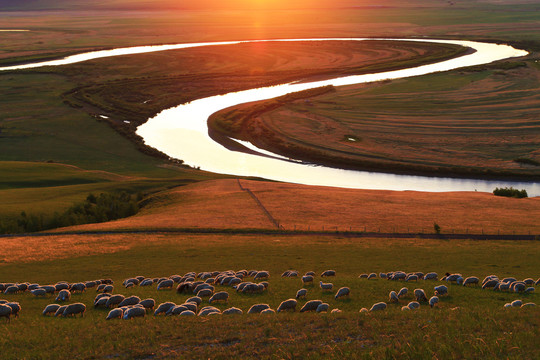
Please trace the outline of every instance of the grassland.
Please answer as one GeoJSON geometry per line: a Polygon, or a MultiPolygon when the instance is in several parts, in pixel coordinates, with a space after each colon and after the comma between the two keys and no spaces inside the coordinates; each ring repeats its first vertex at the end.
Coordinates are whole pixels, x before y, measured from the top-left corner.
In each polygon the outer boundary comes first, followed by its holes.
{"type": "MultiPolygon", "coordinates": [[[[2,296],[21,303],[23,310],[20,317],[9,324],[2,322],[2,347],[5,358],[69,358],[75,351],[80,358],[133,357],[178,358],[283,358],[313,356],[322,358],[355,357],[453,358],[487,356],[493,358],[535,358],[539,352],[534,340],[538,335],[538,309],[503,309],[503,303],[519,298],[539,303],[538,294],[520,295],[450,286],[450,294],[435,310],[425,306],[416,312],[403,314],[397,305],[392,305],[384,313],[358,314],[359,309],[387,299],[388,292],[408,285],[382,280],[357,279],[360,273],[396,270],[414,271],[461,272],[465,275],[483,276],[493,273],[521,278],[539,275],[535,260],[540,253],[538,242],[492,242],[419,240],[407,241],[308,237],[198,236],[103,235],[99,236],[69,236],[66,240],[66,251],[57,251],[62,239],[49,237],[12,239],[32,250],[39,257],[31,258],[14,247],[3,253],[2,275],[5,280],[49,283],[111,277],[115,282],[115,293],[155,298],[157,302],[170,300],[181,304],[189,295],[178,295],[172,291],[156,291],[155,287],[122,289],[121,280],[140,274],[151,277],[203,270],[252,268],[269,270],[271,274],[269,291],[260,295],[242,295],[231,292],[229,304],[216,305],[222,310],[235,305],[245,311],[254,303],[267,303],[274,308],[283,300],[293,296],[302,285],[299,279],[279,278],[280,273],[292,267],[302,272],[313,270],[319,273],[328,268],[335,268],[338,275],[330,280],[336,286],[351,287],[351,298],[340,301],[333,300],[333,293],[324,293],[316,286],[307,286],[310,299],[321,299],[342,310],[342,314],[287,314],[185,319],[149,317],[130,321],[105,321],[107,310],[91,308],[95,293],[92,289],[81,295],[73,295],[72,300],[85,302],[89,308],[83,319],[43,318],[40,311],[54,299],[38,299],[29,294],[2,296]]],[[[420,286],[430,292],[435,283],[408,284],[409,289],[420,286]]]]}
{"type": "MultiPolygon", "coordinates": [[[[249,296],[232,293],[230,303],[219,307],[237,306],[246,311],[253,303],[266,302],[274,308],[302,286],[298,279],[281,279],[278,274],[293,267],[301,272],[337,269],[334,286],[351,286],[351,299],[337,301],[314,285],[308,298],[319,298],[344,311],[340,314],[279,314],[270,317],[148,318],[131,321],[105,321],[106,310],[92,309],[94,291],[73,295],[73,301],[83,301],[89,309],[83,319],[42,318],[41,310],[55,299],[38,299],[26,294],[0,296],[23,304],[21,316],[8,324],[0,320],[2,359],[39,358],[187,358],[440,358],[538,358],[539,309],[503,309],[503,304],[519,297],[540,304],[539,294],[521,295],[450,286],[450,295],[436,308],[403,314],[396,305],[381,313],[359,314],[358,309],[387,299],[389,290],[398,290],[403,284],[358,279],[359,273],[397,270],[451,272],[482,277],[494,273],[500,276],[539,277],[539,241],[497,241],[397,239],[352,239],[338,236],[224,235],[106,233],[117,228],[132,231],[161,228],[272,229],[272,223],[235,180],[215,180],[222,176],[204,173],[141,152],[123,129],[130,122],[176,103],[250,85],[328,74],[341,64],[356,72],[353,49],[335,48],[316,49],[305,44],[298,48],[268,47],[245,46],[223,49],[202,49],[96,61],[63,68],[0,73],[0,220],[24,211],[37,214],[60,211],[94,193],[120,190],[146,193],[142,212],[135,217],[110,223],[69,229],[80,234],[65,234],[0,237],[0,282],[38,282],[43,284],[111,277],[118,293],[181,302],[188,296],[145,288],[122,289],[121,280],[134,275],[162,276],[193,271],[251,268],[270,270],[270,288],[265,294],[249,296]],[[251,74],[241,82],[234,76],[239,71],[251,74]],[[110,124],[98,115],[110,115],[110,124]]],[[[0,63],[20,63],[94,49],[133,45],[239,39],[353,36],[425,36],[512,41],[530,50],[538,50],[538,4],[534,1],[474,1],[450,3],[437,1],[388,1],[385,7],[349,1],[332,2],[332,9],[255,10],[238,6],[229,11],[208,11],[207,2],[198,0],[194,10],[171,11],[178,3],[157,10],[138,0],[136,11],[123,11],[126,2],[88,3],[81,0],[66,2],[37,1],[31,11],[16,12],[29,3],[8,4],[0,0],[2,27],[30,29],[30,33],[1,33],[0,63]],[[48,11],[65,5],[69,12],[48,11]]],[[[538,233],[538,199],[506,199],[478,193],[431,194],[407,192],[359,191],[307,187],[241,180],[286,229],[331,227],[389,231],[432,231],[436,221],[444,232],[538,233]]],[[[467,81],[503,95],[503,109],[516,116],[512,102],[530,117],[536,114],[536,53],[521,67],[478,69],[455,76],[440,75],[364,88],[351,88],[333,94],[355,96],[371,111],[383,105],[391,118],[406,102],[404,93],[411,90],[434,115],[439,100],[447,111],[455,111],[457,95],[474,107],[473,97],[482,100],[484,114],[499,114],[487,92],[467,86],[467,81]],[[429,99],[430,85],[441,94],[439,99],[429,99]]],[[[528,151],[536,142],[520,132],[514,156],[537,156],[528,151]]],[[[317,112],[337,106],[314,99],[317,112]]],[[[338,104],[360,114],[362,110],[342,98],[338,104]]],[[[422,287],[431,294],[433,284],[420,282],[408,288],[422,287]]],[[[303,107],[293,103],[287,115],[303,107]]]]}

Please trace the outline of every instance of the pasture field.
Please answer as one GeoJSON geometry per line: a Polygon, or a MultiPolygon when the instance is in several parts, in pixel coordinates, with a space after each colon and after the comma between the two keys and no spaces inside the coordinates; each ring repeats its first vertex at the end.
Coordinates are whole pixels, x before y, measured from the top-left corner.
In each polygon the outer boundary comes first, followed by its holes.
{"type": "MultiPolygon", "coordinates": [[[[351,289],[350,299],[334,300],[334,292],[325,293],[316,285],[306,285],[309,299],[320,299],[343,311],[339,314],[284,313],[272,315],[215,316],[206,318],[156,317],[149,315],[143,319],[105,321],[108,309],[93,309],[94,289],[72,296],[72,302],[83,302],[88,306],[84,318],[44,318],[40,311],[55,298],[36,298],[28,293],[0,297],[22,303],[21,317],[8,323],[0,320],[2,358],[71,358],[75,352],[79,358],[296,358],[300,357],[321,358],[434,358],[535,358],[539,355],[536,340],[539,334],[538,307],[527,309],[503,309],[504,304],[519,298],[525,301],[539,303],[538,294],[515,294],[449,285],[449,296],[441,298],[439,306],[432,309],[424,303],[419,310],[405,313],[399,309],[413,298],[403,298],[398,306],[390,304],[384,312],[361,314],[359,310],[380,301],[387,301],[390,290],[422,288],[431,294],[438,281],[421,281],[414,283],[359,279],[359,274],[394,270],[413,271],[457,272],[482,278],[490,274],[521,278],[538,276],[539,243],[498,241],[379,240],[308,236],[257,236],[116,234],[112,235],[63,235],[73,245],[59,250],[62,239],[51,237],[29,237],[9,239],[29,251],[9,247],[2,255],[2,281],[52,283],[62,280],[71,282],[111,277],[115,283],[114,293],[154,298],[157,303],[171,301],[180,304],[191,295],[179,295],[173,290],[156,290],[155,286],[124,289],[121,283],[126,278],[139,275],[157,277],[196,271],[256,269],[270,271],[269,288],[262,294],[238,294],[228,287],[216,286],[230,293],[229,304],[215,304],[221,311],[234,305],[246,312],[254,303],[267,303],[274,309],[284,300],[292,297],[303,286],[299,278],[280,278],[281,272],[294,268],[301,273],[315,270],[317,282],[321,271],[331,268],[337,270],[336,278],[322,278],[336,287],[347,286],[351,289]]],[[[299,300],[299,308],[306,300],[299,300]]]]}
{"type": "Polygon", "coordinates": [[[380,232],[389,233],[434,233],[434,222],[439,225],[443,234],[499,234],[513,235],[540,234],[540,225],[537,220],[540,209],[540,197],[520,199],[501,197],[479,192],[467,192],[433,193],[346,189],[308,186],[271,182],[228,179],[200,182],[158,192],[147,197],[141,210],[136,216],[103,224],[88,224],[58,231],[148,230],[211,229],[226,231],[257,229],[277,230],[272,218],[285,230],[380,232]],[[239,182],[244,189],[249,189],[260,202],[255,201],[248,193],[240,188],[239,182]],[[270,214],[270,219],[264,209],[270,214]]]}

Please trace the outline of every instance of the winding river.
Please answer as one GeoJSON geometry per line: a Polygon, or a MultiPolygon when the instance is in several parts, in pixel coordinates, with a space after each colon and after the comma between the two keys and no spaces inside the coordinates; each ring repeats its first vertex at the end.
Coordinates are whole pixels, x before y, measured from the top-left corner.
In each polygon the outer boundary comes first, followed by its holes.
{"type": "MultiPolygon", "coordinates": [[[[530,196],[540,196],[540,182],[517,182],[413,176],[338,169],[322,166],[316,166],[290,160],[254,147],[248,143],[242,144],[264,155],[260,156],[229,150],[212,140],[208,134],[207,120],[210,115],[225,108],[248,102],[270,99],[290,93],[328,85],[341,86],[422,75],[464,67],[483,64],[514,57],[525,56],[528,52],[503,45],[466,41],[419,39],[377,39],[355,38],[331,38],[329,39],[298,39],[258,40],[263,42],[278,41],[356,41],[385,40],[416,41],[455,44],[473,48],[474,52],[463,56],[432,64],[406,69],[371,74],[347,76],[322,81],[308,82],[295,82],[276,86],[253,89],[200,99],[163,111],[138,128],[137,132],[147,144],[174,158],[182,159],[186,164],[212,172],[242,176],[255,176],[273,180],[311,185],[366,189],[407,190],[436,192],[453,191],[477,191],[490,192],[496,187],[512,186],[516,188],[526,189],[530,196]]],[[[0,71],[34,68],[44,66],[57,66],[106,57],[206,46],[232,45],[252,41],[228,41],[226,42],[214,42],[134,47],[90,52],[71,56],[62,59],[0,68],[0,71]]]]}

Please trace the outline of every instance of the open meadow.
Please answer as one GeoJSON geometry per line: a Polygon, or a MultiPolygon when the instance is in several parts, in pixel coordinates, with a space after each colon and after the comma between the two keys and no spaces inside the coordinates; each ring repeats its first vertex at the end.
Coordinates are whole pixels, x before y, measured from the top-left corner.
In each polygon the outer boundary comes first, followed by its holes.
{"type": "MultiPolygon", "coordinates": [[[[49,285],[111,279],[114,287],[111,293],[155,299],[156,305],[169,301],[179,305],[196,294],[192,292],[176,293],[179,277],[190,272],[269,271],[267,288],[248,274],[243,280],[258,283],[256,293],[237,292],[231,285],[215,284],[215,292],[227,291],[228,303],[211,303],[221,312],[233,306],[242,310],[242,315],[194,316],[144,314],[144,318],[105,320],[110,309],[94,305],[96,286],[72,294],[68,303],[85,303],[84,317],[42,316],[44,306],[56,302],[57,293],[38,297],[29,292],[0,293],[0,299],[21,304],[19,317],[0,317],[0,359],[291,359],[296,358],[435,359],[540,359],[540,283],[540,197],[519,199],[478,192],[429,193],[425,192],[340,189],[281,183],[203,172],[144,145],[135,128],[162,110],[203,97],[262,86],[400,68],[434,62],[464,54],[461,46],[385,41],[352,44],[339,42],[257,43],[187,49],[101,59],[64,66],[0,72],[0,287],[10,283],[49,285]],[[482,284],[464,286],[442,280],[446,273],[483,278],[490,275],[527,281],[528,291],[482,289],[482,284]],[[246,314],[253,304],[266,304],[273,310],[305,287],[307,296],[297,300],[296,312],[246,314]],[[415,299],[413,289],[424,289],[428,299],[435,295],[434,287],[443,284],[449,288],[434,307],[422,300],[418,310],[401,310],[415,299]],[[437,272],[437,280],[390,281],[380,275],[395,272],[437,272]],[[328,303],[328,312],[299,312],[310,299],[328,303]],[[152,279],[151,285],[124,287],[123,281],[137,276],[152,279]],[[111,221],[103,213],[118,215],[120,203],[128,203],[130,216],[111,221]],[[158,280],[176,279],[172,289],[157,290],[158,280]],[[394,304],[388,295],[405,287],[409,291],[394,304]],[[379,302],[387,303],[386,310],[361,312],[379,302]],[[309,271],[316,272],[312,283],[304,284],[300,278],[309,271]],[[349,297],[335,299],[339,287],[349,287],[349,297]],[[518,299],[535,307],[504,306],[518,299]],[[332,291],[323,291],[318,281],[334,283],[332,291]],[[281,277],[284,270],[298,270],[298,277],[281,277]],[[328,268],[337,271],[334,277],[320,277],[328,268]],[[497,240],[479,240],[483,234],[499,236],[497,240]],[[369,280],[359,275],[375,273],[369,280]]],[[[539,181],[540,175],[540,64],[540,7],[535,0],[408,1],[298,0],[293,7],[285,1],[114,0],[106,2],[74,0],[0,1],[0,67],[56,58],[88,51],[140,45],[255,39],[352,37],[459,39],[507,43],[529,52],[528,56],[483,66],[394,81],[336,88],[224,110],[226,115],[211,123],[215,131],[248,139],[271,151],[337,167],[482,178],[492,177],[539,181]]],[[[197,310],[210,304],[207,296],[197,310]]]]}

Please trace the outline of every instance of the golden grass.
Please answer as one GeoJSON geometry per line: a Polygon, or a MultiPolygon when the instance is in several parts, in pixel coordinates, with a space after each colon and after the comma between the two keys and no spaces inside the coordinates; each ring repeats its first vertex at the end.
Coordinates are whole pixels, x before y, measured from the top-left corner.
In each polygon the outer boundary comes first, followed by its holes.
{"type": "MultiPolygon", "coordinates": [[[[320,230],[333,230],[374,231],[391,232],[433,232],[434,221],[441,227],[443,233],[466,233],[513,234],[540,234],[540,224],[537,220],[540,214],[540,198],[517,199],[498,197],[488,193],[466,192],[433,193],[406,191],[359,190],[308,186],[273,182],[241,180],[242,186],[251,190],[269,212],[287,230],[301,229],[320,230]]],[[[225,179],[208,181],[177,188],[160,193],[153,197],[140,213],[132,217],[103,224],[91,224],[70,228],[74,230],[99,230],[169,228],[193,228],[244,229],[248,228],[271,229],[275,228],[258,204],[245,192],[240,189],[237,180],[225,179]]]]}

